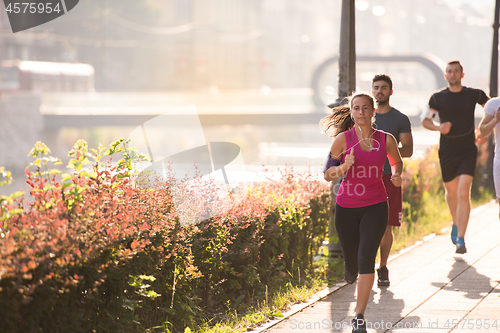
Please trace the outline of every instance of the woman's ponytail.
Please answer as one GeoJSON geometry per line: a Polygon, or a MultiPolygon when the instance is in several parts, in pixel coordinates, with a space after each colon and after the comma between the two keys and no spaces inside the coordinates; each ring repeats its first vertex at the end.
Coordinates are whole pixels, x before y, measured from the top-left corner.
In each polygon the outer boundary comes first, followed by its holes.
{"type": "Polygon", "coordinates": [[[354,122],[351,117],[351,114],[349,105],[341,105],[343,106],[336,107],[332,109],[332,114],[329,115],[321,119],[319,124],[321,131],[326,134],[330,137],[334,137],[341,133],[350,129],[354,127],[354,122]]]}

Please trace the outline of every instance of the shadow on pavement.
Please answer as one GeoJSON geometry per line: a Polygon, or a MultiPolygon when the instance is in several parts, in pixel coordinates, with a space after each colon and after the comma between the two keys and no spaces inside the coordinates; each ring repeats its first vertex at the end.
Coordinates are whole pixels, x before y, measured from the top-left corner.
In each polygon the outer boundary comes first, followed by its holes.
{"type": "MultiPolygon", "coordinates": [[[[494,286],[498,281],[492,281],[489,277],[479,273],[475,267],[467,263],[467,261],[460,257],[455,257],[455,261],[452,266],[452,268],[448,274],[450,281],[442,290],[448,291],[463,292],[464,296],[470,299],[481,299],[488,293],[493,292],[497,292],[499,291],[493,290],[494,286]]],[[[437,287],[441,287],[443,284],[434,282],[431,284],[437,287]]]]}

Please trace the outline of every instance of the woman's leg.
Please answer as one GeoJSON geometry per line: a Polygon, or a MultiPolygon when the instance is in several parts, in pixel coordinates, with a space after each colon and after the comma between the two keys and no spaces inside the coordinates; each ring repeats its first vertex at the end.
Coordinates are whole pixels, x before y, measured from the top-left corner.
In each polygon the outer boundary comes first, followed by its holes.
{"type": "Polygon", "coordinates": [[[354,278],[358,275],[358,261],[359,237],[359,221],[356,214],[359,210],[359,208],[344,208],[336,204],[335,215],[335,225],[344,258],[345,271],[354,278]]]}
{"type": "Polygon", "coordinates": [[[360,237],[358,257],[359,269],[360,274],[357,289],[357,296],[356,313],[360,313],[364,315],[373,285],[374,279],[374,269],[376,256],[380,242],[384,234],[387,227],[388,215],[388,209],[387,202],[383,202],[372,206],[367,207],[361,219],[359,228],[360,232],[360,237]]]}
{"type": "Polygon", "coordinates": [[[364,316],[365,311],[369,300],[373,285],[374,281],[374,273],[369,274],[360,274],[357,285],[357,292],[356,307],[355,312],[356,314],[360,313],[364,316]]]}

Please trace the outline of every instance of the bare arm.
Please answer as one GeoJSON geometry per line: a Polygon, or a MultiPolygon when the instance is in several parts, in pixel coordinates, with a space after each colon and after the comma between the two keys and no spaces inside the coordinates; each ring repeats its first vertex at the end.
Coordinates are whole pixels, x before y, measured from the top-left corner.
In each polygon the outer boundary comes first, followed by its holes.
{"type": "Polygon", "coordinates": [[[427,129],[434,131],[438,131],[442,134],[448,134],[452,125],[451,122],[445,122],[441,124],[436,123],[432,118],[432,114],[437,114],[437,110],[430,108],[429,107],[429,111],[431,115],[426,117],[422,120],[422,126],[427,129]]]}
{"type": "Polygon", "coordinates": [[[401,157],[411,157],[413,153],[413,141],[412,134],[413,133],[410,132],[406,133],[401,133],[399,134],[399,138],[401,145],[399,149],[399,154],[400,152],[401,157]]]}
{"type": "Polygon", "coordinates": [[[436,131],[440,131],[440,125],[436,123],[433,119],[427,118],[423,120],[422,121],[422,126],[427,129],[429,130],[436,131]]]}
{"type": "MultiPolygon", "coordinates": [[[[346,155],[345,162],[337,166],[330,167],[324,174],[324,179],[328,181],[332,181],[337,179],[345,173],[354,163],[354,155],[352,155],[352,148],[350,154],[346,155]]],[[[342,133],[337,136],[332,144],[330,151],[331,157],[340,161],[342,160],[342,155],[345,153],[346,147],[345,133],[342,133]]]]}
{"type": "Polygon", "coordinates": [[[400,187],[402,182],[401,175],[403,167],[403,163],[401,157],[396,140],[391,134],[387,134],[386,149],[388,158],[391,165],[392,171],[392,175],[391,180],[396,187],[400,187]]]}
{"type": "Polygon", "coordinates": [[[495,113],[495,117],[488,114],[485,114],[479,126],[480,136],[481,137],[485,138],[489,136],[492,132],[494,128],[500,121],[500,106],[495,113]]]}

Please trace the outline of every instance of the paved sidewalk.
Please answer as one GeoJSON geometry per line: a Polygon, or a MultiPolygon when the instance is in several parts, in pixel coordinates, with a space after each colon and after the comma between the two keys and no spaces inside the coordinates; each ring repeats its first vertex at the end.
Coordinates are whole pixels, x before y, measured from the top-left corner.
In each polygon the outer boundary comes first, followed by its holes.
{"type": "MultiPolygon", "coordinates": [[[[392,258],[388,264],[391,283],[389,288],[379,289],[375,283],[365,315],[368,322],[368,332],[500,332],[500,226],[498,204],[494,201],[473,211],[465,239],[468,252],[463,255],[457,254],[448,234],[433,237],[403,253],[392,258]]],[[[263,331],[267,333],[322,332],[352,332],[348,326],[354,315],[355,303],[355,284],[343,286],[334,292],[273,326],[263,331]]]]}

